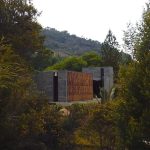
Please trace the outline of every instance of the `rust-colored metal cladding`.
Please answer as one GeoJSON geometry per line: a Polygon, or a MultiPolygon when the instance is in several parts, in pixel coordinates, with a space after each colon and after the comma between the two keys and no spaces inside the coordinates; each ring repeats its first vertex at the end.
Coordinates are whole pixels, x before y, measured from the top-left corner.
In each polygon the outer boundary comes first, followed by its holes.
{"type": "Polygon", "coordinates": [[[68,101],[78,101],[89,100],[93,99],[93,85],[92,74],[87,73],[73,72],[68,72],[67,77],[67,91],[68,101]]]}

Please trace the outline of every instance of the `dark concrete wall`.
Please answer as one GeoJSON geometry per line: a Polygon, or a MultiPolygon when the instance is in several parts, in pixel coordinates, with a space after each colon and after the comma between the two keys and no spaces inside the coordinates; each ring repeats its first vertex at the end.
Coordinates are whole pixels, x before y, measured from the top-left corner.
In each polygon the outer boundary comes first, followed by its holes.
{"type": "Polygon", "coordinates": [[[93,78],[93,80],[97,80],[95,81],[100,80],[101,80],[101,68],[99,67],[89,67],[87,68],[83,68],[82,71],[83,72],[92,74],[93,78]]]}
{"type": "Polygon", "coordinates": [[[104,67],[104,88],[109,95],[110,93],[110,92],[114,84],[113,75],[113,68],[111,67],[104,67]]]}
{"type": "Polygon", "coordinates": [[[53,100],[53,76],[54,72],[52,71],[48,71],[50,72],[41,72],[37,74],[35,78],[38,90],[42,92],[44,94],[45,94],[48,100],[48,101],[52,102],[53,100]]]}
{"type": "Polygon", "coordinates": [[[104,89],[107,93],[108,94],[109,94],[113,86],[113,81],[114,83],[113,78],[113,68],[111,67],[91,67],[87,68],[83,68],[82,71],[88,73],[92,73],[93,75],[93,80],[102,80],[101,73],[101,69],[104,69],[104,80],[103,78],[104,82],[104,89]]]}
{"type": "Polygon", "coordinates": [[[63,70],[65,71],[58,71],[58,101],[61,102],[67,102],[67,71],[63,70]]]}

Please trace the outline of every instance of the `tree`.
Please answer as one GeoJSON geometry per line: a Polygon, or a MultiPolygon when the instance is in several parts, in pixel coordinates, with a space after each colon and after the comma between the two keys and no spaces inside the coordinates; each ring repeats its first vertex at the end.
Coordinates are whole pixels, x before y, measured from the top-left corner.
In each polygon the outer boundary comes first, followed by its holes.
{"type": "Polygon", "coordinates": [[[28,68],[23,60],[19,56],[15,54],[11,46],[6,44],[5,44],[4,40],[1,40],[0,43],[0,149],[11,149],[9,148],[13,146],[11,145],[16,145],[16,143],[19,137],[18,128],[19,128],[18,123],[18,114],[20,114],[25,110],[26,110],[27,103],[32,92],[30,89],[32,82],[32,80],[29,68],[28,68]]]}
{"type": "MultiPolygon", "coordinates": [[[[1,40],[0,43],[0,95],[1,99],[0,106],[1,108],[5,108],[4,104],[5,105],[8,106],[12,106],[8,104],[11,103],[10,99],[16,100],[14,101],[14,105],[17,109],[17,105],[22,101],[17,102],[19,101],[21,97],[23,98],[28,92],[28,90],[27,90],[32,82],[32,80],[29,67],[27,67],[25,63],[19,56],[15,54],[10,45],[5,44],[3,40],[1,40]]],[[[16,109],[12,108],[12,111],[16,111],[14,110],[16,109]]],[[[9,112],[11,109],[11,108],[9,108],[9,112]]]]}
{"type": "Polygon", "coordinates": [[[124,101],[124,104],[119,106],[124,109],[120,110],[119,113],[121,117],[118,122],[122,122],[122,124],[126,124],[125,125],[123,129],[121,126],[119,126],[121,138],[124,144],[130,150],[142,149],[145,150],[149,149],[149,146],[148,141],[150,141],[150,131],[148,126],[150,125],[149,115],[150,113],[150,84],[150,80],[149,76],[150,72],[150,46],[149,48],[150,42],[150,29],[149,31],[150,25],[150,3],[147,4],[147,8],[144,12],[143,15],[143,19],[140,25],[136,34],[137,36],[137,40],[131,45],[134,45],[134,49],[135,59],[129,66],[122,67],[119,74],[120,96],[124,101]]]}
{"type": "Polygon", "coordinates": [[[54,52],[50,50],[45,48],[45,49],[40,50],[36,53],[34,55],[32,59],[33,65],[35,70],[39,70],[41,71],[47,67],[53,65],[57,62],[56,57],[54,57],[54,52]]]}
{"type": "Polygon", "coordinates": [[[97,109],[93,110],[93,112],[90,119],[89,120],[89,127],[93,130],[97,132],[99,136],[99,141],[100,149],[115,149],[116,147],[116,142],[117,136],[115,122],[114,116],[115,116],[114,110],[114,106],[110,103],[104,103],[106,104],[101,104],[97,109]]]}
{"type": "Polygon", "coordinates": [[[95,52],[86,52],[88,53],[84,53],[82,56],[82,59],[87,62],[87,66],[90,67],[100,67],[102,63],[102,59],[101,56],[100,56],[95,52]]]}
{"type": "Polygon", "coordinates": [[[127,53],[131,54],[132,58],[135,58],[135,45],[137,38],[137,31],[136,27],[135,27],[131,24],[130,23],[127,25],[127,29],[128,30],[124,31],[124,38],[123,36],[124,43],[124,47],[127,53]]]}
{"type": "Polygon", "coordinates": [[[82,58],[73,56],[71,57],[65,58],[65,59],[58,63],[52,66],[47,68],[46,70],[66,70],[64,69],[75,71],[80,71],[83,69],[81,68],[87,66],[86,60],[85,62],[82,58]]]}
{"type": "Polygon", "coordinates": [[[120,65],[126,65],[132,62],[132,59],[131,55],[128,54],[123,52],[122,50],[120,53],[121,56],[120,65]]]}
{"type": "Polygon", "coordinates": [[[0,3],[0,15],[1,13],[0,20],[0,38],[3,37],[6,39],[7,44],[11,44],[12,48],[15,50],[16,54],[17,54],[24,58],[28,61],[31,62],[32,57],[34,53],[42,49],[43,47],[43,38],[41,35],[41,31],[42,27],[37,23],[36,18],[39,14],[32,4],[31,1],[32,0],[1,0],[0,3]]]}
{"type": "Polygon", "coordinates": [[[149,43],[150,37],[150,29],[149,31],[150,25],[150,2],[145,5],[147,6],[143,14],[142,22],[141,23],[138,27],[137,42],[135,42],[135,56],[137,60],[137,61],[144,62],[146,57],[148,57],[150,52],[150,47],[149,45],[150,41],[149,43]]]}
{"type": "Polygon", "coordinates": [[[54,65],[47,68],[46,70],[57,70],[64,69],[76,71],[81,71],[83,67],[100,67],[102,63],[102,59],[101,58],[97,53],[93,52],[88,52],[84,54],[80,57],[73,56],[71,57],[65,58],[61,61],[56,64],[54,64],[54,65]]]}
{"type": "Polygon", "coordinates": [[[119,45],[117,41],[115,36],[113,34],[111,30],[109,30],[107,36],[106,34],[106,39],[105,37],[104,43],[110,44],[108,45],[112,48],[116,48],[117,49],[119,45]]]}
{"type": "Polygon", "coordinates": [[[104,42],[102,44],[101,48],[101,52],[103,64],[103,66],[112,66],[114,68],[115,76],[117,76],[117,73],[119,69],[119,63],[121,58],[118,48],[118,41],[117,43],[116,38],[112,33],[110,29],[109,31],[104,42]]]}

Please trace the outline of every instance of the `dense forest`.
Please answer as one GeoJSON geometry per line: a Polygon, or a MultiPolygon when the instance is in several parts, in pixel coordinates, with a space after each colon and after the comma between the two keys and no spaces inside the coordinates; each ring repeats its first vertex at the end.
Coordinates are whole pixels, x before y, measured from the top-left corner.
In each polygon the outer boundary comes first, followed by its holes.
{"type": "Polygon", "coordinates": [[[100,42],[89,39],[82,38],[75,35],[71,35],[66,31],[62,31],[62,32],[55,30],[57,29],[46,27],[48,28],[43,29],[43,32],[42,32],[45,37],[45,40],[44,45],[48,48],[58,52],[63,56],[74,55],[79,55],[85,53],[83,52],[92,51],[100,52],[101,44],[100,42]]]}
{"type": "Polygon", "coordinates": [[[124,43],[127,50],[132,54],[132,58],[119,50],[119,46],[117,40],[110,29],[103,43],[96,42],[91,40],[87,40],[70,35],[66,32],[59,32],[54,29],[42,29],[41,25],[38,23],[37,18],[40,14],[33,4],[31,0],[0,0],[0,149],[3,150],[150,150],[150,46],[150,2],[146,4],[145,9],[142,16],[142,20],[134,27],[129,26],[127,31],[124,32],[124,43]],[[108,100],[102,104],[93,102],[83,104],[79,103],[67,106],[57,105],[49,105],[44,94],[38,90],[34,81],[34,76],[38,71],[42,71],[54,69],[64,69],[80,71],[82,66],[105,66],[113,66],[115,74],[115,86],[117,92],[113,100],[108,100]],[[65,51],[71,51],[71,56],[63,58],[55,54],[54,49],[65,51]],[[50,38],[45,39],[42,32],[45,32],[56,40],[49,42],[50,38]],[[71,41],[71,46],[67,46],[65,39],[67,35],[71,41]],[[70,113],[62,113],[62,109],[69,112],[70,113]],[[49,30],[55,32],[50,34],[49,30]],[[81,54],[79,57],[75,54],[81,54]],[[57,33],[62,36],[59,37],[57,33]],[[56,44],[50,44],[51,42],[56,44]],[[75,42],[73,47],[73,42],[75,42]]]}

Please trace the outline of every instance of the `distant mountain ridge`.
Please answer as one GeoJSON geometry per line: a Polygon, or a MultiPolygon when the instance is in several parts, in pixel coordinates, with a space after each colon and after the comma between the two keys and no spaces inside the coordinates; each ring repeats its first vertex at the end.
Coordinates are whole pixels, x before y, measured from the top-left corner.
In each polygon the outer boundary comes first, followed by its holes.
{"type": "Polygon", "coordinates": [[[71,35],[66,31],[59,31],[53,28],[52,28],[46,27],[48,28],[44,28],[42,33],[45,37],[45,41],[44,43],[46,47],[58,53],[63,56],[74,55],[79,55],[84,53],[88,51],[91,51],[100,52],[101,47],[101,43],[100,42],[89,39],[82,38],[75,35],[71,35]]]}

